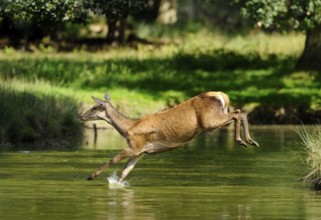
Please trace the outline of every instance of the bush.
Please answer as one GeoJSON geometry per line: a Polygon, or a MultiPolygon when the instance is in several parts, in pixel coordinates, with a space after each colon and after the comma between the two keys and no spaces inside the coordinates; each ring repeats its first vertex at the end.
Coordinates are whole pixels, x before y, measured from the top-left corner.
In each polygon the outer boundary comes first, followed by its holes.
{"type": "Polygon", "coordinates": [[[81,137],[81,125],[77,118],[77,114],[78,110],[77,105],[74,101],[69,98],[51,96],[49,95],[37,95],[27,91],[18,91],[11,88],[0,86],[1,101],[0,104],[0,145],[13,144],[18,144],[22,142],[45,142],[56,139],[60,139],[70,137],[81,137]]]}

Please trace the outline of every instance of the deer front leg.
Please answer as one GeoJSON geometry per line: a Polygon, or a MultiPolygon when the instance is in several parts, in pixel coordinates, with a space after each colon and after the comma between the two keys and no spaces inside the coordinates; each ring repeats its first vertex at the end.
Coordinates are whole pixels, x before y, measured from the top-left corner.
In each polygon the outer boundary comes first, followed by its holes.
{"type": "Polygon", "coordinates": [[[92,180],[96,177],[107,168],[112,165],[128,157],[133,156],[133,152],[131,148],[127,147],[129,148],[124,149],[122,152],[115,156],[107,163],[102,166],[90,175],[87,179],[88,180],[92,180]]]}
{"type": "Polygon", "coordinates": [[[257,147],[259,147],[259,144],[251,138],[249,131],[248,120],[247,121],[247,116],[245,112],[241,112],[241,119],[243,127],[245,138],[248,143],[257,147]]]}
{"type": "Polygon", "coordinates": [[[141,154],[137,156],[134,156],[128,159],[128,160],[122,172],[121,177],[118,181],[120,183],[124,180],[129,173],[134,167],[139,160],[144,156],[144,153],[141,154]]]}

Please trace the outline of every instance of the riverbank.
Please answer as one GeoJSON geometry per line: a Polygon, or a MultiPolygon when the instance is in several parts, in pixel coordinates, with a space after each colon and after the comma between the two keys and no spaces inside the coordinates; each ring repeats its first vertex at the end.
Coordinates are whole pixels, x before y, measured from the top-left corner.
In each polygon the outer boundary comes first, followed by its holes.
{"type": "Polygon", "coordinates": [[[37,93],[23,89],[24,90],[18,90],[2,83],[0,83],[0,92],[1,96],[0,109],[0,147],[9,147],[23,142],[26,146],[27,143],[45,143],[45,145],[52,145],[56,142],[60,145],[66,144],[66,140],[73,137],[77,137],[81,141],[82,133],[81,124],[77,118],[77,116],[79,105],[72,99],[65,96],[41,93],[37,93]]]}
{"type": "MultiPolygon", "coordinates": [[[[41,94],[47,94],[57,100],[57,96],[68,98],[77,104],[78,112],[93,104],[91,96],[103,97],[106,90],[111,94],[112,101],[119,110],[129,117],[139,117],[143,115],[165,109],[207,90],[223,91],[230,96],[231,104],[234,108],[242,108],[248,111],[250,123],[255,124],[316,124],[321,116],[321,73],[295,70],[295,64],[304,46],[304,36],[299,34],[279,35],[272,35],[256,34],[249,36],[241,36],[231,37],[204,32],[178,38],[170,44],[162,45],[139,45],[135,48],[131,47],[108,48],[108,50],[95,52],[77,51],[66,53],[58,53],[48,48],[32,53],[19,52],[9,48],[0,51],[0,74],[1,84],[4,90],[10,89],[14,91],[22,92],[26,91],[37,96],[41,94]]],[[[36,112],[39,106],[29,106],[31,112],[36,112]]],[[[8,105],[16,105],[15,101],[9,101],[8,105]]],[[[24,115],[12,115],[13,119],[24,115]]],[[[64,109],[66,105],[62,105],[57,108],[64,109]]],[[[9,122],[15,120],[5,117],[9,122]]],[[[75,111],[72,117],[77,117],[75,111]]]]}

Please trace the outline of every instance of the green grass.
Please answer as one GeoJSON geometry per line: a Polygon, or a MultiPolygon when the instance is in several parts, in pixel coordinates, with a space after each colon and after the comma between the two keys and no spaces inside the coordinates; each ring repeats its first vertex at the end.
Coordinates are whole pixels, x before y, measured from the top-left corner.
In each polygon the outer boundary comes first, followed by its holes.
{"type": "MultiPolygon", "coordinates": [[[[92,53],[82,52],[55,54],[38,53],[34,54],[21,54],[13,51],[11,57],[0,54],[0,76],[6,80],[16,79],[34,83],[40,80],[55,86],[69,89],[73,91],[88,91],[88,96],[101,92],[101,97],[106,90],[111,92],[116,101],[133,101],[129,94],[134,94],[138,99],[145,100],[137,104],[154,105],[154,101],[166,103],[176,100],[180,101],[204,91],[211,90],[221,90],[229,94],[234,106],[273,105],[277,107],[286,106],[307,106],[313,109],[320,108],[320,72],[298,72],[294,70],[295,63],[302,49],[304,41],[302,35],[278,35],[270,36],[259,34],[254,36],[229,38],[224,36],[205,33],[204,36],[199,35],[183,38],[178,46],[171,44],[160,47],[152,46],[140,46],[136,48],[120,48],[105,52],[92,53]]],[[[143,114],[147,112],[137,110],[133,112],[143,114]]]]}
{"type": "MultiPolygon", "coordinates": [[[[299,34],[277,35],[268,35],[257,33],[247,36],[237,36],[233,37],[202,31],[198,33],[177,35],[173,43],[162,45],[139,45],[135,47],[122,47],[94,53],[83,51],[76,51],[68,53],[57,53],[52,50],[44,50],[33,53],[26,53],[18,52],[10,48],[0,51],[0,76],[2,88],[1,99],[8,90],[18,94],[27,93],[36,97],[40,96],[53,97],[58,100],[62,97],[68,97],[78,103],[84,103],[83,108],[92,103],[91,96],[103,97],[108,90],[116,106],[127,116],[136,117],[163,109],[204,91],[225,91],[230,97],[232,106],[244,108],[253,113],[251,118],[257,118],[251,123],[283,123],[303,120],[295,117],[321,109],[321,87],[320,72],[295,71],[295,63],[303,49],[304,43],[304,36],[299,34]],[[291,115],[292,120],[274,120],[275,114],[279,112],[291,115]]],[[[308,116],[309,124],[316,119],[308,116]]],[[[12,99],[20,99],[18,95],[12,99]]]]}
{"type": "Polygon", "coordinates": [[[300,130],[298,130],[298,133],[301,138],[301,145],[304,150],[306,154],[306,162],[307,172],[303,179],[307,183],[313,185],[315,189],[320,190],[321,188],[321,127],[319,126],[314,126],[311,128],[304,128],[300,130]]]}

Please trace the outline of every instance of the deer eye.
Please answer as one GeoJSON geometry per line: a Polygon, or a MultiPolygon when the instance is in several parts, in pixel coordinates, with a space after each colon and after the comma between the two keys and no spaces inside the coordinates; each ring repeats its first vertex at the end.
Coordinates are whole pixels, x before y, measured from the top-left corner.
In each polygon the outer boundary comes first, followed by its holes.
{"type": "Polygon", "coordinates": [[[93,111],[97,110],[97,106],[95,106],[90,110],[93,111]]]}

